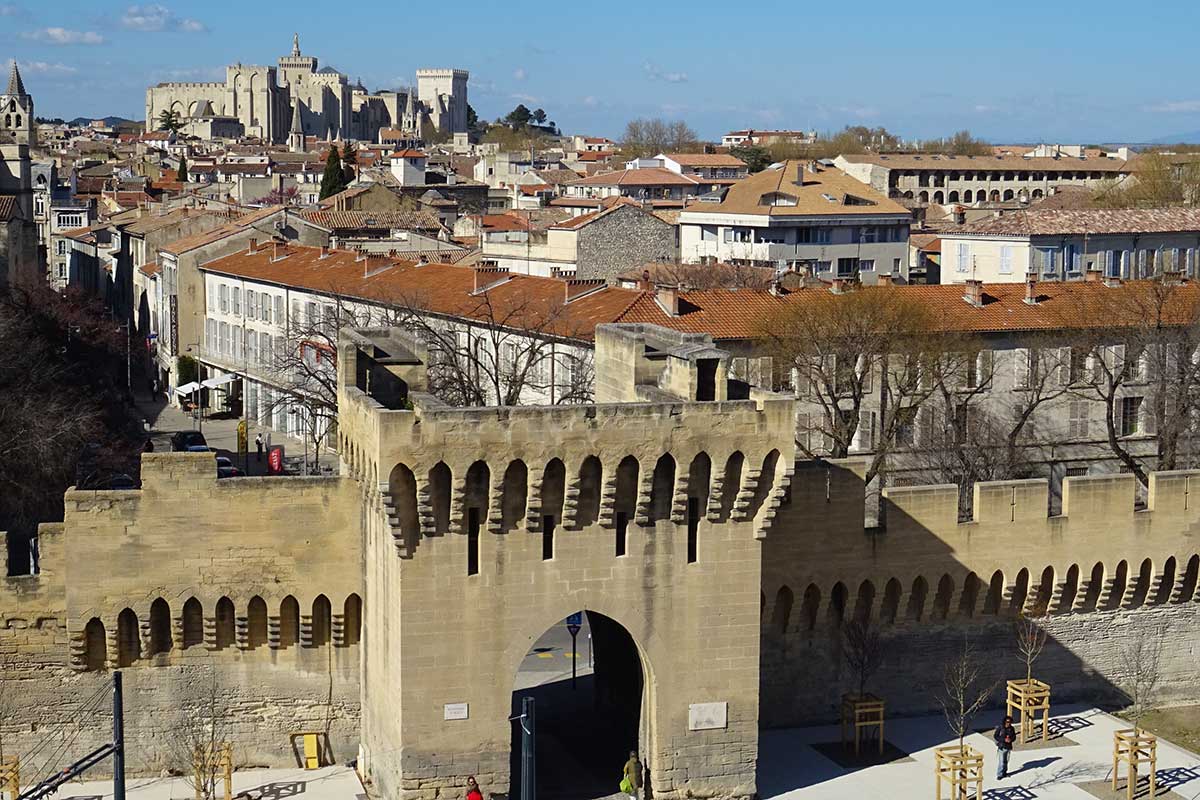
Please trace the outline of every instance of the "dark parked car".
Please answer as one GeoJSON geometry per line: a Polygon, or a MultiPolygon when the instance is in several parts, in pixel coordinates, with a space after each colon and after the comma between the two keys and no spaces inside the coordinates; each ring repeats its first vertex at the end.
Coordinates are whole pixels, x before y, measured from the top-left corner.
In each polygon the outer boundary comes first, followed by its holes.
{"type": "Polygon", "coordinates": [[[171,445],[172,451],[179,452],[187,451],[196,446],[199,446],[207,449],[207,443],[205,438],[201,432],[197,431],[179,431],[172,435],[171,440],[171,445]]]}

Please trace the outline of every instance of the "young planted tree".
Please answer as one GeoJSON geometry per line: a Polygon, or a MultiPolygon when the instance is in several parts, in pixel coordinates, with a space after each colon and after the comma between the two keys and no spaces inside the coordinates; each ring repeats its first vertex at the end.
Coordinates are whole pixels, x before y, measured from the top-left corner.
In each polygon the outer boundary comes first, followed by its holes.
{"type": "Polygon", "coordinates": [[[183,705],[176,725],[169,730],[169,748],[176,767],[201,800],[216,800],[218,783],[223,782],[224,770],[223,753],[228,752],[232,721],[232,715],[227,705],[214,669],[210,671],[209,679],[200,685],[197,700],[183,705]]]}
{"type": "Polygon", "coordinates": [[[954,657],[944,665],[942,691],[936,696],[950,730],[957,738],[960,751],[963,747],[966,734],[970,733],[972,720],[988,702],[995,688],[996,683],[988,683],[984,677],[982,665],[969,641],[964,637],[962,647],[954,657]]]}
{"type": "Polygon", "coordinates": [[[1027,685],[1032,681],[1033,671],[1033,665],[1044,649],[1047,638],[1047,632],[1035,618],[1020,614],[1014,623],[1014,637],[1018,659],[1024,663],[1026,668],[1025,681],[1027,685]]]}
{"type": "Polygon", "coordinates": [[[188,171],[188,166],[186,156],[180,156],[180,163],[177,172],[177,180],[181,182],[186,182],[189,180],[188,171]]]}
{"type": "Polygon", "coordinates": [[[1153,631],[1139,633],[1125,639],[1119,650],[1120,664],[1123,674],[1120,684],[1130,703],[1124,715],[1133,723],[1135,731],[1140,731],[1141,722],[1154,705],[1155,696],[1161,677],[1161,654],[1166,632],[1165,627],[1160,625],[1153,631]]]}
{"type": "Polygon", "coordinates": [[[346,188],[346,178],[342,168],[338,147],[334,144],[330,149],[326,162],[322,178],[319,199],[323,200],[342,191],[346,188]]]}
{"type": "Polygon", "coordinates": [[[842,653],[847,666],[854,678],[857,689],[857,697],[861,699],[866,695],[866,684],[882,665],[884,652],[879,632],[869,619],[854,619],[842,625],[842,653]]]}

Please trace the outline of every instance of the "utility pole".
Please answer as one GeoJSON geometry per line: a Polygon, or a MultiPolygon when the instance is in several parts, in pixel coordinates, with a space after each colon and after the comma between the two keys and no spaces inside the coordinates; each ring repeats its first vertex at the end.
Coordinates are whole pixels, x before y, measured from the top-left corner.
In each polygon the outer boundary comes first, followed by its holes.
{"type": "Polygon", "coordinates": [[[114,792],[113,800],[126,800],[124,735],[123,724],[123,693],[122,674],[119,670],[113,673],[113,758],[114,792]]]}
{"type": "MultiPolygon", "coordinates": [[[[519,719],[522,729],[521,776],[521,793],[520,800],[536,800],[536,754],[535,750],[536,734],[535,699],[527,696],[523,698],[522,713],[519,719]]],[[[121,797],[113,800],[123,800],[121,797]]]]}

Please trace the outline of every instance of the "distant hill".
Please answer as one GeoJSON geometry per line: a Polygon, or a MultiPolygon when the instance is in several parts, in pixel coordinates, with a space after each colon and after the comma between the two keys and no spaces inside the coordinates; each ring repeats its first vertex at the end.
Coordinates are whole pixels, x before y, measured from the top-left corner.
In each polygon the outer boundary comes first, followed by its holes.
{"type": "MultiPolygon", "coordinates": [[[[134,122],[134,120],[130,120],[119,116],[108,116],[101,119],[108,127],[114,127],[121,123],[134,122]]],[[[88,125],[95,119],[88,117],[77,117],[67,123],[72,126],[79,127],[88,125]]]]}
{"type": "Polygon", "coordinates": [[[1154,139],[1150,143],[1155,145],[1174,144],[1200,144],[1200,131],[1185,133],[1162,137],[1154,139]]]}

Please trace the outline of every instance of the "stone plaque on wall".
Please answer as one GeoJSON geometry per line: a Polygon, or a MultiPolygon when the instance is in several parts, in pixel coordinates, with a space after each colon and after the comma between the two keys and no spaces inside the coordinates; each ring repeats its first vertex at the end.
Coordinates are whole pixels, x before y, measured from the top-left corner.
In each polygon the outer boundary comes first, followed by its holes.
{"type": "Polygon", "coordinates": [[[444,705],[444,720],[463,720],[468,719],[469,713],[468,703],[449,703],[444,705]]]}
{"type": "Polygon", "coordinates": [[[723,729],[727,727],[727,702],[712,702],[693,704],[689,705],[689,731],[723,729]]]}

